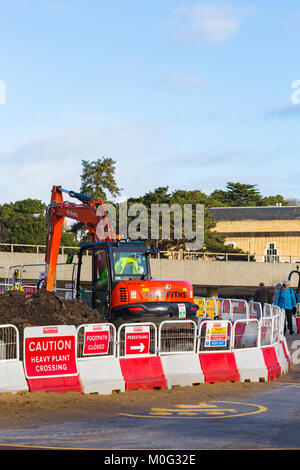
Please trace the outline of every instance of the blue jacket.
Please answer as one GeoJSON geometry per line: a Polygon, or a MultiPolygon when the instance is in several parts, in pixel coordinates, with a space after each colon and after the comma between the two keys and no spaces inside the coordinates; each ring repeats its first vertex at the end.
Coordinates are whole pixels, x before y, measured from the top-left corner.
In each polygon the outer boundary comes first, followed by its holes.
{"type": "Polygon", "coordinates": [[[274,304],[285,310],[292,310],[297,304],[296,297],[294,292],[291,288],[285,289],[282,286],[278,291],[275,299],[274,304]]]}

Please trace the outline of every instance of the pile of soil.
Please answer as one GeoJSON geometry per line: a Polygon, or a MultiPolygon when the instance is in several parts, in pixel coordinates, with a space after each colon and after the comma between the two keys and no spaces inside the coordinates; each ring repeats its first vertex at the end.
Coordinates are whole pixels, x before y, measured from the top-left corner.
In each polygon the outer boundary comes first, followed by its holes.
{"type": "Polygon", "coordinates": [[[12,324],[18,328],[20,335],[20,342],[22,345],[23,331],[25,327],[40,326],[63,325],[73,325],[76,327],[82,324],[91,323],[100,323],[108,321],[96,310],[90,310],[80,299],[66,300],[61,300],[55,293],[44,290],[40,290],[28,299],[23,291],[8,291],[0,296],[0,324],[12,324]]]}

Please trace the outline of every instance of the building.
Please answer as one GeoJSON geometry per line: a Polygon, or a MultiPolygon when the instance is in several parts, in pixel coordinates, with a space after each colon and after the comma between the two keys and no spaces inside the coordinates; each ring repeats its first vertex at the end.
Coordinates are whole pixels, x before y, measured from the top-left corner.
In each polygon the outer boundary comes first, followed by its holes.
{"type": "Polygon", "coordinates": [[[230,244],[254,256],[256,261],[265,262],[289,262],[300,263],[300,206],[259,206],[255,207],[221,207],[208,209],[217,223],[215,230],[226,238],[226,244],[230,244]]]}

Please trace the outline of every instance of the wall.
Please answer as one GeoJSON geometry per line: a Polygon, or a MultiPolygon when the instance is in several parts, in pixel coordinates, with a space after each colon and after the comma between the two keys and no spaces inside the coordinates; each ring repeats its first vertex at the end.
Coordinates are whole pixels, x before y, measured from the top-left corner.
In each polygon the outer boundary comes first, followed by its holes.
{"type": "MultiPolygon", "coordinates": [[[[152,259],[151,264],[152,274],[153,278],[171,280],[186,280],[195,285],[207,287],[212,286],[218,287],[225,286],[257,286],[260,281],[264,282],[268,286],[272,287],[281,282],[288,277],[290,271],[296,269],[296,265],[289,263],[261,263],[241,261],[212,261],[152,259]]],[[[24,253],[6,253],[0,252],[0,266],[5,267],[7,273],[10,266],[15,265],[19,265],[40,264],[41,266],[33,267],[25,266],[24,279],[38,279],[40,271],[44,271],[44,255],[24,253]]],[[[57,267],[57,280],[67,281],[72,278],[72,273],[73,265],[66,265],[57,267]]],[[[83,271],[83,279],[87,279],[91,264],[91,257],[87,257],[87,267],[83,271]]],[[[65,263],[67,257],[59,255],[58,263],[65,263]]],[[[292,285],[296,286],[298,282],[298,276],[292,276],[292,285]]]]}

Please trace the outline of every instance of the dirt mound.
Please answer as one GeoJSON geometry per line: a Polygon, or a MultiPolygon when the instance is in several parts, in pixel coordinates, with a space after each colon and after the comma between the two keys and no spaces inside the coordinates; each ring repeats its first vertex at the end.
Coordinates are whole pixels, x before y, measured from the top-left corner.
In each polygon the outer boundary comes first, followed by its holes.
{"type": "Polygon", "coordinates": [[[9,291],[4,294],[0,295],[0,324],[12,324],[16,326],[21,333],[23,329],[28,326],[72,325],[77,326],[87,323],[99,323],[108,321],[96,310],[90,310],[80,299],[66,300],[62,300],[54,293],[43,290],[39,290],[37,293],[27,298],[24,292],[18,291],[9,291]]]}

